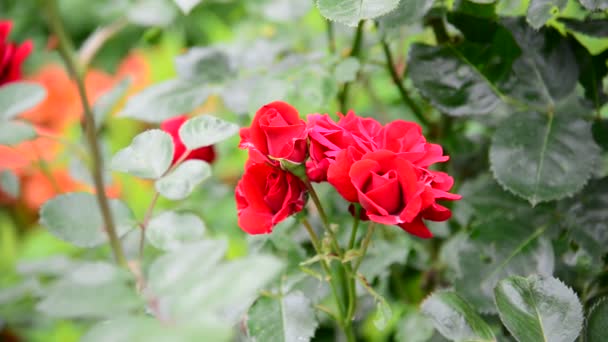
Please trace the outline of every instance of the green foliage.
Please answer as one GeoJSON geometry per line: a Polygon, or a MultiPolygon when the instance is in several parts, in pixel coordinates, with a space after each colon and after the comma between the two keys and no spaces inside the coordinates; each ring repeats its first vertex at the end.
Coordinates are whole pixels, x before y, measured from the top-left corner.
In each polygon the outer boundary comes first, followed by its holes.
{"type": "Polygon", "coordinates": [[[174,150],[173,141],[170,135],[158,129],[152,129],[139,134],[134,138],[129,146],[121,150],[112,158],[111,167],[114,171],[124,172],[142,178],[157,179],[163,176],[171,164],[173,157],[174,150]]]}
{"type": "Polygon", "coordinates": [[[502,321],[514,337],[519,341],[545,341],[568,342],[574,341],[578,336],[581,329],[583,320],[582,307],[575,293],[560,281],[554,278],[532,276],[527,278],[517,277],[511,277],[501,281],[495,289],[496,303],[502,321]]]}
{"type": "Polygon", "coordinates": [[[310,340],[313,336],[318,325],[310,300],[300,292],[296,291],[285,295],[280,295],[276,297],[261,297],[256,302],[249,310],[247,324],[248,334],[257,341],[281,342],[310,340]]]}
{"type": "Polygon", "coordinates": [[[337,0],[317,0],[317,5],[321,14],[328,19],[332,20],[351,26],[356,26],[359,21],[366,19],[373,19],[394,10],[398,5],[400,0],[381,0],[377,1],[367,0],[347,0],[343,1],[337,0]]]}
{"type": "Polygon", "coordinates": [[[494,341],[496,340],[491,329],[475,311],[475,310],[454,292],[444,291],[440,291],[433,294],[422,303],[421,308],[422,312],[433,320],[435,326],[442,335],[452,341],[494,341]]]}
{"type": "Polygon", "coordinates": [[[211,175],[211,169],[208,163],[198,160],[188,160],[179,165],[175,169],[165,176],[157,180],[155,184],[156,190],[165,197],[172,200],[178,200],[183,199],[190,195],[195,188],[197,186],[211,175]]]}
{"type": "MultiPolygon", "coordinates": [[[[45,203],[40,210],[40,223],[48,228],[51,233],[60,239],[80,247],[91,247],[99,245],[107,241],[107,236],[102,216],[94,195],[87,193],[69,193],[57,196],[45,203]]],[[[121,236],[125,234],[135,226],[135,219],[130,209],[122,201],[114,199],[109,202],[110,208],[113,215],[117,230],[118,235],[121,236]]]]}
{"type": "Polygon", "coordinates": [[[185,146],[190,150],[215,144],[228,138],[238,132],[239,128],[237,125],[209,115],[198,116],[185,122],[179,129],[179,135],[185,146]]]}
{"type": "Polygon", "coordinates": [[[127,91],[132,84],[132,80],[129,78],[125,78],[110,90],[102,95],[95,103],[92,109],[94,114],[96,127],[98,128],[103,125],[104,121],[109,114],[116,108],[118,102],[125,97],[127,91]]]}
{"type": "Polygon", "coordinates": [[[168,251],[177,250],[188,243],[202,239],[206,230],[205,225],[202,220],[195,215],[187,213],[182,214],[171,211],[166,211],[151,219],[146,230],[146,239],[153,246],[162,250],[168,251]]]}
{"type": "Polygon", "coordinates": [[[2,126],[0,126],[0,144],[5,145],[16,145],[24,141],[33,139],[37,135],[34,129],[30,124],[20,121],[10,121],[2,122],[2,126]]]}
{"type": "Polygon", "coordinates": [[[602,298],[590,309],[586,320],[583,335],[583,341],[588,342],[593,342],[600,341],[605,338],[605,332],[608,327],[608,301],[606,298],[602,298]]]}
{"type": "Polygon", "coordinates": [[[18,82],[5,85],[0,88],[0,115],[0,120],[5,121],[9,120],[15,117],[19,114],[27,110],[32,108],[42,101],[46,96],[46,91],[44,88],[37,84],[29,82],[18,82]]]}

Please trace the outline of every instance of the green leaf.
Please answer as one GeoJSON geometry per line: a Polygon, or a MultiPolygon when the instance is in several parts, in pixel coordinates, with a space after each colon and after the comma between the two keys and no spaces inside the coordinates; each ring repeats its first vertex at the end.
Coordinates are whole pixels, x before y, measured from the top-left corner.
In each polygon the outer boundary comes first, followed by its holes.
{"type": "Polygon", "coordinates": [[[357,58],[353,57],[348,57],[337,64],[335,69],[334,74],[336,81],[342,83],[354,81],[360,68],[360,64],[357,58]]]}
{"type": "Polygon", "coordinates": [[[481,312],[495,312],[493,301],[493,290],[499,280],[511,275],[517,275],[526,276],[532,274],[552,275],[554,269],[555,258],[552,246],[549,240],[543,235],[548,228],[546,221],[543,225],[535,224],[535,217],[528,215],[523,215],[516,218],[502,217],[496,216],[494,221],[484,222],[474,226],[470,237],[458,246],[462,249],[457,253],[457,277],[454,281],[454,285],[459,294],[472,304],[481,312]]]}
{"type": "Polygon", "coordinates": [[[421,309],[424,314],[431,318],[435,327],[443,336],[452,341],[496,341],[494,334],[490,328],[468,303],[452,291],[436,291],[421,304],[421,309]]]}
{"type": "Polygon", "coordinates": [[[407,261],[413,244],[410,237],[400,231],[396,231],[390,227],[382,227],[386,228],[385,233],[391,238],[380,238],[381,234],[375,234],[366,254],[361,263],[359,272],[364,275],[369,282],[373,282],[379,276],[390,274],[390,266],[394,264],[404,265],[407,261]]]}
{"type": "MultiPolygon", "coordinates": [[[[40,209],[40,223],[48,228],[53,235],[60,239],[80,247],[93,247],[101,244],[107,241],[107,235],[105,231],[104,221],[98,206],[95,196],[88,193],[69,193],[59,195],[46,202],[40,209]]],[[[109,203],[118,236],[124,235],[136,225],[136,221],[132,212],[124,203],[116,199],[110,199],[109,203]]]]}
{"type": "Polygon", "coordinates": [[[434,333],[433,323],[429,318],[418,312],[417,308],[412,308],[407,310],[402,319],[397,324],[397,331],[395,337],[395,342],[426,342],[430,340],[434,333]]]}
{"type": "Polygon", "coordinates": [[[4,193],[9,195],[9,196],[14,198],[18,198],[20,193],[20,184],[19,179],[13,171],[9,170],[2,170],[0,173],[0,193],[4,193]]]}
{"type": "Polygon", "coordinates": [[[230,78],[235,73],[230,64],[230,59],[228,55],[217,48],[213,47],[195,47],[190,49],[185,53],[175,58],[176,69],[180,78],[189,79],[195,79],[199,82],[205,82],[216,83],[224,81],[230,78]]]}
{"type": "Polygon", "coordinates": [[[188,120],[179,128],[179,135],[187,149],[192,150],[198,148],[212,145],[222,141],[230,137],[239,131],[239,127],[235,124],[231,123],[210,115],[202,115],[188,120]]]}
{"type": "Polygon", "coordinates": [[[451,46],[436,47],[419,44],[413,44],[409,53],[409,75],[417,89],[440,110],[448,114],[457,116],[487,114],[493,111],[501,101],[494,88],[481,72],[466,59],[464,55],[451,46]]]}
{"type": "Polygon", "coordinates": [[[528,8],[526,20],[533,28],[538,29],[543,26],[546,22],[552,18],[557,14],[564,9],[567,4],[568,0],[531,0],[528,8]]]}
{"type": "Polygon", "coordinates": [[[576,242],[588,253],[593,257],[594,263],[601,264],[603,255],[608,252],[608,210],[608,178],[604,178],[600,180],[593,180],[586,186],[584,190],[571,199],[565,201],[559,211],[563,213],[564,219],[561,223],[571,230],[570,237],[576,242]]]}
{"type": "Polygon", "coordinates": [[[143,26],[158,26],[163,27],[167,26],[173,22],[177,15],[177,11],[176,9],[170,0],[141,0],[134,3],[129,9],[126,14],[127,19],[132,23],[143,26]]]}
{"type": "Polygon", "coordinates": [[[311,1],[289,0],[266,0],[263,5],[262,10],[265,17],[272,21],[283,22],[292,22],[302,17],[308,13],[312,6],[311,1]]]}
{"type": "Polygon", "coordinates": [[[572,195],[582,189],[594,170],[594,166],[599,156],[599,149],[592,137],[590,124],[581,117],[590,111],[572,103],[566,103],[555,109],[555,113],[542,113],[531,111],[515,114],[503,121],[494,134],[490,151],[490,160],[493,173],[500,184],[513,193],[526,199],[533,205],[545,201],[560,199],[572,195]]]}
{"type": "Polygon", "coordinates": [[[32,108],[46,98],[47,94],[46,89],[37,83],[27,82],[13,82],[0,87],[0,121],[6,121],[32,108]]]}
{"type": "Polygon", "coordinates": [[[211,175],[211,168],[209,164],[200,160],[187,160],[178,166],[172,172],[156,181],[155,186],[156,190],[165,197],[172,200],[180,200],[186,198],[197,186],[211,175]]]}
{"type": "Polygon", "coordinates": [[[205,341],[224,342],[233,341],[233,333],[231,327],[223,322],[198,322],[195,324],[182,324],[182,322],[174,322],[167,324],[154,317],[146,316],[125,316],[97,323],[81,338],[81,342],[127,342],[138,341],[155,342],[174,341],[178,342],[199,341],[205,341]]]}
{"type": "Polygon", "coordinates": [[[373,321],[374,326],[379,330],[384,330],[391,319],[393,314],[392,315],[392,310],[389,304],[386,300],[378,300],[376,303],[376,310],[373,321]]]}
{"type": "Polygon", "coordinates": [[[583,342],[600,342],[605,340],[607,330],[608,332],[608,297],[603,297],[590,309],[585,322],[585,327],[583,333],[583,342]]]}
{"type": "Polygon", "coordinates": [[[579,0],[580,2],[586,9],[594,11],[597,10],[603,10],[608,9],[608,0],[579,0]]]}
{"type": "Polygon", "coordinates": [[[390,30],[398,28],[405,25],[413,24],[423,18],[425,14],[429,11],[433,4],[433,0],[401,0],[396,9],[384,15],[378,19],[381,28],[390,30]]]}
{"type": "Polygon", "coordinates": [[[14,121],[7,121],[1,122],[0,127],[0,145],[7,145],[9,146],[16,145],[25,141],[33,139],[37,136],[36,132],[32,126],[28,123],[21,121],[12,120],[14,121]]]}
{"type": "Polygon", "coordinates": [[[143,301],[138,298],[135,291],[128,283],[128,273],[108,263],[100,262],[91,262],[78,267],[51,286],[45,296],[37,306],[37,310],[49,316],[64,318],[96,318],[113,317],[141,307],[143,301]]]}
{"type": "Polygon", "coordinates": [[[167,211],[155,217],[150,221],[146,230],[146,238],[150,244],[157,248],[167,251],[171,251],[179,249],[185,244],[201,240],[205,232],[206,228],[202,220],[197,216],[189,213],[181,214],[171,211],[167,211]]]}
{"type": "Polygon", "coordinates": [[[516,276],[505,279],[499,282],[495,290],[495,298],[501,320],[513,336],[519,341],[536,341],[571,342],[575,340],[581,331],[583,320],[582,307],[576,295],[572,290],[557,279],[550,277],[540,277],[535,275],[525,278],[516,276]]]}
{"type": "Polygon", "coordinates": [[[310,300],[299,291],[297,291],[278,297],[268,297],[264,296],[260,297],[250,309],[247,315],[247,327],[249,336],[253,338],[257,341],[278,342],[301,341],[309,341],[314,335],[318,325],[310,300]]]}
{"type": "Polygon", "coordinates": [[[117,105],[119,101],[123,99],[132,83],[131,78],[127,77],[122,80],[110,90],[103,94],[99,98],[95,103],[93,107],[93,112],[95,120],[95,124],[96,128],[101,127],[106,117],[114,110],[117,105]]]}
{"type": "Polygon", "coordinates": [[[373,19],[388,13],[396,9],[399,3],[399,0],[317,0],[317,5],[322,15],[329,20],[336,21],[351,26],[356,26],[359,21],[367,19],[373,19]]]}
{"type": "Polygon", "coordinates": [[[182,12],[186,15],[187,15],[191,12],[193,8],[197,6],[203,0],[174,0],[182,12]]]}
{"type": "Polygon", "coordinates": [[[576,19],[568,18],[559,18],[558,20],[563,23],[569,30],[585,34],[589,36],[601,38],[608,37],[608,19],[589,19],[582,21],[576,19]]]}
{"type": "Polygon", "coordinates": [[[140,178],[157,179],[163,176],[171,164],[173,158],[174,148],[173,141],[170,135],[165,132],[158,129],[152,129],[136,135],[129,146],[118,151],[113,157],[110,164],[110,168],[115,171],[124,172],[140,178]]]}
{"type": "Polygon", "coordinates": [[[192,80],[175,79],[152,85],[136,95],[129,98],[124,109],[118,114],[123,117],[128,117],[152,123],[158,123],[181,114],[191,112],[206,101],[211,92],[208,86],[200,82],[196,82],[192,80]]]}

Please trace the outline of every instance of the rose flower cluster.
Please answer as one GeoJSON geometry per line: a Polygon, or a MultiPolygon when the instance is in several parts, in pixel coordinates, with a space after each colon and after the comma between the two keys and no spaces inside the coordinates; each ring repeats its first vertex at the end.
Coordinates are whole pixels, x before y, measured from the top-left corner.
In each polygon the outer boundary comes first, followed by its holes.
{"type": "Polygon", "coordinates": [[[284,102],[274,102],[261,107],[256,114],[250,127],[241,129],[241,148],[248,149],[249,155],[244,174],[235,191],[239,226],[249,234],[270,233],[275,225],[289,216],[302,210],[306,201],[310,182],[329,182],[346,201],[361,207],[360,218],[388,225],[395,225],[412,234],[424,238],[431,238],[432,234],[423,220],[444,221],[450,218],[451,211],[437,202],[439,200],[459,200],[460,196],[449,192],[454,180],[447,173],[430,170],[429,166],[435,163],[447,161],[449,157],[444,155],[441,146],[427,142],[418,124],[401,120],[394,121],[383,126],[374,119],[359,117],[351,111],[346,115],[340,114],[337,123],[326,114],[309,114],[306,122],[300,118],[296,109],[284,102]],[[297,176],[288,170],[296,169],[293,165],[305,167],[306,175],[297,176]]]}

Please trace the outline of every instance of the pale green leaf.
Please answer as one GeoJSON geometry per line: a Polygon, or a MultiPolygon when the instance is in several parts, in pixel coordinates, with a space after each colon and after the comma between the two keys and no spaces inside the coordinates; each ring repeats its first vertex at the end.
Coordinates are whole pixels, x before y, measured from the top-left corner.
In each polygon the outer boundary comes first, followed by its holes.
{"type": "Polygon", "coordinates": [[[291,293],[277,297],[260,297],[250,309],[247,315],[247,327],[249,335],[257,341],[274,342],[307,341],[314,337],[315,331],[318,325],[310,300],[299,291],[296,291],[291,293]]]}
{"type": "Polygon", "coordinates": [[[189,79],[194,79],[198,82],[205,83],[203,82],[217,83],[229,79],[234,73],[230,61],[229,56],[225,53],[218,49],[213,47],[194,47],[189,49],[186,53],[179,55],[175,59],[176,70],[180,78],[189,79]]]}
{"type": "Polygon", "coordinates": [[[49,316],[67,318],[113,317],[138,308],[143,304],[143,300],[137,296],[135,291],[128,283],[128,277],[125,271],[107,263],[99,262],[94,262],[81,265],[52,285],[41,301],[37,306],[37,310],[49,316]]]}
{"type": "Polygon", "coordinates": [[[10,197],[15,198],[19,197],[20,191],[20,184],[19,179],[15,173],[11,170],[2,170],[0,173],[0,193],[4,193],[9,195],[10,197]]]}
{"type": "MultiPolygon", "coordinates": [[[[93,194],[85,193],[69,193],[59,195],[46,202],[40,209],[40,221],[42,225],[46,226],[53,235],[60,239],[80,247],[91,247],[99,245],[107,241],[107,236],[104,223],[96,198],[93,194]]],[[[109,203],[118,236],[124,235],[136,225],[136,221],[132,212],[124,203],[117,199],[110,199],[109,203]]]]}
{"type": "Polygon", "coordinates": [[[210,115],[202,115],[188,120],[179,128],[179,135],[185,146],[191,150],[198,148],[212,145],[222,141],[230,137],[238,132],[239,128],[236,124],[231,123],[210,115]]]}
{"type": "Polygon", "coordinates": [[[555,113],[542,113],[531,111],[515,114],[505,120],[498,128],[494,136],[490,150],[491,168],[498,182],[509,191],[528,200],[533,205],[545,201],[560,199],[572,195],[580,190],[590,178],[599,155],[599,149],[592,137],[590,124],[580,117],[589,111],[578,106],[563,105],[555,109],[555,113]]]}
{"type": "Polygon", "coordinates": [[[272,21],[283,22],[291,22],[300,18],[310,11],[313,3],[309,1],[293,0],[267,0],[262,7],[262,11],[265,17],[272,21]]]}
{"type": "Polygon", "coordinates": [[[354,81],[360,68],[360,64],[358,59],[354,57],[348,57],[337,64],[334,73],[335,80],[342,83],[354,81]]]}
{"type": "Polygon", "coordinates": [[[409,308],[405,313],[402,319],[397,324],[395,338],[395,342],[427,342],[432,338],[434,331],[433,323],[430,319],[419,312],[417,308],[409,308]]]}
{"type": "Polygon", "coordinates": [[[433,4],[434,0],[401,0],[397,8],[385,15],[379,18],[379,23],[382,28],[386,30],[396,29],[405,25],[413,24],[422,19],[426,13],[430,10],[433,4]]]}
{"type": "Polygon", "coordinates": [[[564,9],[567,4],[568,0],[531,0],[528,8],[526,20],[533,28],[538,29],[543,26],[546,22],[552,18],[562,10],[564,9]]]}
{"type": "Polygon", "coordinates": [[[513,336],[520,342],[535,341],[572,342],[577,338],[582,327],[583,319],[582,307],[576,295],[572,290],[557,279],[550,277],[542,277],[534,275],[527,278],[516,276],[510,277],[499,282],[495,290],[495,298],[501,320],[513,336]]]}
{"type": "Polygon", "coordinates": [[[138,0],[129,9],[126,14],[127,19],[132,23],[143,26],[158,26],[163,27],[167,26],[173,22],[177,15],[177,10],[170,0],[138,0]]]}
{"type": "Polygon", "coordinates": [[[124,98],[128,90],[132,83],[131,78],[127,77],[122,80],[110,90],[103,94],[99,98],[95,103],[93,107],[93,112],[95,121],[95,125],[98,129],[102,125],[105,119],[116,107],[120,100],[124,98]]]}
{"type": "Polygon", "coordinates": [[[391,319],[393,314],[389,303],[385,300],[378,300],[376,303],[376,310],[374,315],[373,322],[374,326],[379,330],[384,330],[391,319]]]}
{"type": "Polygon", "coordinates": [[[439,291],[434,293],[421,304],[421,309],[424,314],[431,318],[435,327],[443,336],[452,341],[480,341],[496,341],[494,334],[487,324],[468,303],[452,291],[439,291]]]}
{"type": "Polygon", "coordinates": [[[118,114],[123,117],[128,117],[152,123],[158,123],[173,117],[190,112],[205,102],[211,93],[211,91],[207,85],[203,83],[190,80],[174,79],[153,85],[145,89],[141,92],[129,98],[124,109],[118,114]]]}
{"type": "Polygon", "coordinates": [[[178,200],[186,198],[199,184],[211,175],[211,169],[209,164],[200,160],[187,160],[182,163],[169,174],[157,180],[155,184],[156,190],[165,197],[172,200],[178,200]]]}
{"type": "Polygon", "coordinates": [[[608,9],[608,0],[579,0],[579,1],[586,9],[591,10],[603,10],[608,9]]]}
{"type": "Polygon", "coordinates": [[[206,228],[202,220],[196,215],[187,213],[181,214],[171,211],[167,211],[153,218],[149,223],[146,230],[146,238],[150,244],[157,248],[167,251],[177,250],[185,244],[201,240],[205,232],[206,228]]]}
{"type": "Polygon", "coordinates": [[[200,4],[202,0],[174,0],[182,12],[186,15],[188,15],[192,10],[194,8],[199,4],[200,4]]]}
{"type": "Polygon", "coordinates": [[[28,123],[21,121],[12,120],[14,121],[5,121],[0,123],[0,145],[16,145],[22,142],[33,139],[37,136],[36,132],[32,126],[28,123]]]}
{"type": "Polygon", "coordinates": [[[174,147],[172,137],[165,132],[158,129],[152,129],[136,135],[129,146],[118,151],[113,157],[110,164],[111,169],[115,171],[124,172],[140,178],[156,179],[161,177],[168,169],[173,159],[174,147]]]}
{"type": "Polygon", "coordinates": [[[583,333],[583,342],[601,342],[605,340],[608,329],[608,297],[604,297],[596,302],[589,311],[585,323],[585,327],[583,333]]]}
{"type": "Polygon", "coordinates": [[[27,82],[13,82],[0,87],[0,121],[6,121],[32,108],[46,98],[47,94],[46,89],[37,83],[27,82]]]}
{"type": "Polygon", "coordinates": [[[345,24],[349,26],[356,26],[359,21],[367,19],[373,19],[395,10],[399,3],[399,0],[317,0],[317,5],[321,13],[325,18],[345,24]]]}

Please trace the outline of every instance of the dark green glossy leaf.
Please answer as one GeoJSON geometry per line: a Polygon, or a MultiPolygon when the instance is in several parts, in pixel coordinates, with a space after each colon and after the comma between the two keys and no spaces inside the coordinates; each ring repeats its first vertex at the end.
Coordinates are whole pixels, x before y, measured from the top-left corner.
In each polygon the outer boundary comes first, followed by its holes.
{"type": "Polygon", "coordinates": [[[575,241],[588,253],[593,257],[595,263],[601,263],[602,257],[608,250],[608,209],[608,178],[604,178],[600,180],[593,180],[586,186],[584,190],[571,199],[565,201],[560,211],[564,212],[565,220],[562,221],[563,225],[571,230],[571,238],[575,241]]]}
{"type": "Polygon", "coordinates": [[[5,121],[15,117],[25,111],[32,108],[45,99],[47,93],[46,89],[37,83],[27,82],[14,82],[0,87],[0,121],[5,121]]]}
{"type": "Polygon", "coordinates": [[[590,19],[582,21],[576,19],[568,18],[560,18],[559,21],[565,24],[569,30],[585,34],[590,36],[599,38],[608,37],[608,19],[590,19]]]}
{"type": "Polygon", "coordinates": [[[173,158],[174,148],[173,141],[170,135],[158,129],[152,129],[136,135],[129,146],[118,151],[113,157],[110,164],[110,168],[115,171],[124,172],[140,178],[157,179],[164,175],[171,164],[173,158]]]}
{"type": "Polygon", "coordinates": [[[435,327],[443,336],[452,341],[496,341],[495,337],[492,331],[485,321],[480,317],[470,305],[453,291],[439,291],[434,293],[421,304],[422,313],[431,318],[435,327]]]}
{"type": "Polygon", "coordinates": [[[581,118],[589,111],[575,103],[568,102],[560,105],[553,113],[526,112],[515,114],[500,125],[495,133],[490,150],[490,160],[493,173],[500,184],[513,193],[526,199],[533,205],[540,202],[554,200],[570,196],[579,191],[590,178],[599,155],[599,150],[592,137],[590,124],[581,118]]]}
{"type": "MultiPolygon", "coordinates": [[[[40,223],[48,228],[51,233],[60,239],[80,247],[91,247],[99,245],[107,241],[107,235],[104,228],[105,227],[100,210],[94,195],[87,193],[69,193],[59,195],[46,202],[40,209],[40,223]]],[[[136,225],[135,217],[129,208],[121,201],[117,199],[110,199],[109,204],[112,212],[117,233],[119,237],[125,234],[136,225]]]]}
{"type": "Polygon", "coordinates": [[[608,101],[608,94],[607,89],[604,89],[603,80],[608,74],[608,65],[605,63],[608,58],[608,50],[598,55],[592,55],[586,48],[576,41],[573,41],[571,45],[574,46],[574,53],[580,69],[579,83],[585,88],[585,97],[592,102],[594,108],[597,113],[601,111],[601,107],[608,101]]]}
{"type": "Polygon", "coordinates": [[[525,278],[516,276],[505,279],[499,282],[495,290],[496,304],[498,308],[501,320],[513,336],[520,342],[535,341],[572,342],[577,338],[582,327],[583,318],[582,307],[576,295],[572,290],[557,279],[550,277],[540,277],[535,275],[525,278]]]}
{"type": "Polygon", "coordinates": [[[527,13],[527,21],[533,28],[538,29],[543,26],[546,22],[555,16],[560,11],[564,9],[568,1],[566,0],[531,0],[527,13]]]}
{"type": "Polygon", "coordinates": [[[455,116],[486,114],[494,110],[500,101],[500,97],[492,85],[479,70],[468,61],[461,53],[451,46],[436,47],[419,44],[414,44],[410,50],[409,57],[409,75],[417,89],[435,105],[440,110],[455,116]]]}
{"type": "Polygon", "coordinates": [[[456,290],[480,312],[495,312],[493,300],[493,290],[498,281],[510,275],[517,275],[526,276],[532,274],[552,275],[554,268],[555,258],[552,246],[548,239],[543,235],[549,227],[546,221],[543,226],[534,225],[533,218],[528,215],[515,218],[501,218],[497,215],[495,220],[474,226],[470,237],[457,246],[461,249],[457,252],[456,277],[454,284],[456,290]]]}
{"type": "Polygon", "coordinates": [[[211,93],[210,89],[206,84],[190,80],[181,80],[175,79],[153,85],[145,89],[141,92],[129,98],[124,109],[118,114],[123,117],[128,117],[148,122],[158,123],[170,118],[186,113],[190,112],[205,102],[211,93]]]}
{"type": "Polygon", "coordinates": [[[310,300],[300,292],[296,291],[279,297],[260,297],[248,311],[247,327],[249,336],[253,338],[257,341],[280,342],[299,341],[309,341],[314,335],[318,324],[310,300]]]}
{"type": "Polygon", "coordinates": [[[608,296],[601,299],[590,309],[585,322],[585,327],[583,333],[583,342],[601,342],[605,340],[608,329],[608,296]]]}
{"type": "Polygon", "coordinates": [[[113,317],[141,307],[144,300],[137,297],[136,293],[128,283],[128,277],[125,271],[117,268],[111,264],[99,262],[85,264],[73,270],[56,283],[52,285],[42,300],[37,306],[38,310],[47,315],[55,317],[68,318],[113,317]]]}
{"type": "Polygon", "coordinates": [[[317,0],[318,9],[325,18],[345,24],[349,26],[356,26],[359,21],[367,19],[373,19],[395,10],[400,0],[317,0]]]}
{"type": "Polygon", "coordinates": [[[182,247],[183,245],[201,240],[205,232],[206,228],[202,220],[196,215],[187,213],[181,214],[171,211],[166,211],[155,217],[149,223],[146,232],[146,238],[154,247],[168,251],[176,250],[182,247]]]}
{"type": "Polygon", "coordinates": [[[34,139],[37,135],[35,129],[29,123],[15,120],[5,121],[0,123],[0,145],[17,145],[25,141],[34,139]]]}

